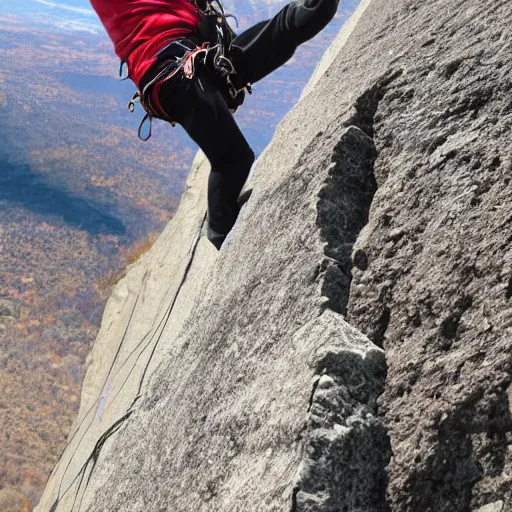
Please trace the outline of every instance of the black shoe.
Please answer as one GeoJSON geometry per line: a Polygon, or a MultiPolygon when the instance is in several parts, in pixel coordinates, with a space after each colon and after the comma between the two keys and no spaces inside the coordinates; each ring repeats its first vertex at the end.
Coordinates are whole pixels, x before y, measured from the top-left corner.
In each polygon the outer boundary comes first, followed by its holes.
{"type": "Polygon", "coordinates": [[[238,198],[237,202],[240,209],[242,208],[245,203],[249,200],[252,194],[253,190],[251,189],[246,189],[241,192],[238,198]]]}
{"type": "Polygon", "coordinates": [[[220,249],[227,235],[222,234],[218,232],[211,228],[208,221],[207,220],[206,233],[207,237],[210,242],[214,245],[217,250],[221,250],[220,249]]]}
{"type": "Polygon", "coordinates": [[[286,25],[290,31],[294,32],[294,39],[298,44],[302,44],[316,35],[330,22],[335,15],[339,4],[339,0],[297,0],[297,2],[290,4],[286,19],[286,25]]]}

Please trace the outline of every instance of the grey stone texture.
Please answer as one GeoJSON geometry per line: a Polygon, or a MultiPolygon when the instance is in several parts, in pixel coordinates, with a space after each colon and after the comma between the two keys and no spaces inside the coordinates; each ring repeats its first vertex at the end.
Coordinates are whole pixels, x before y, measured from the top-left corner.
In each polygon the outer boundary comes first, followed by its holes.
{"type": "MultiPolygon", "coordinates": [[[[97,462],[84,480],[82,510],[282,510],[294,506],[296,511],[337,510],[341,499],[372,506],[369,510],[382,510],[375,496],[384,494],[382,467],[356,447],[358,438],[370,447],[386,441],[385,433],[375,417],[376,401],[381,392],[385,375],[384,353],[328,306],[344,294],[331,291],[332,298],[321,296],[331,272],[336,278],[350,271],[324,253],[317,202],[326,202],[326,218],[334,214],[334,199],[326,191],[344,170],[348,184],[357,179],[362,184],[358,193],[350,186],[337,199],[339,209],[373,189],[371,140],[356,127],[338,131],[337,136],[312,145],[275,187],[261,192],[254,190],[237,230],[214,264],[199,257],[194,262],[205,279],[198,286],[198,295],[180,329],[165,329],[162,341],[168,351],[147,382],[147,386],[133,408],[133,414],[99,451],[97,462]],[[334,387],[329,393],[316,385],[316,379],[331,377],[334,387]],[[370,486],[360,484],[371,472],[380,475],[370,486]],[[334,453],[344,453],[351,460],[350,469],[334,453]],[[286,228],[281,237],[270,226],[282,226],[286,228]],[[347,489],[359,489],[357,497],[346,495],[347,489]],[[262,208],[269,201],[277,208],[262,208]],[[343,167],[342,162],[351,162],[352,168],[343,167]],[[343,370],[350,367],[354,375],[343,370]]],[[[362,226],[367,218],[358,218],[358,209],[348,213],[347,231],[355,241],[355,234],[350,226],[362,226]]],[[[344,287],[346,303],[348,288],[342,279],[337,286],[344,287]]]]}
{"type": "Polygon", "coordinates": [[[392,511],[430,510],[469,510],[502,499],[504,510],[512,510],[512,343],[512,222],[511,212],[512,144],[512,5],[511,1],[447,2],[390,2],[387,11],[396,28],[396,35],[384,35],[379,44],[382,52],[394,55],[390,65],[402,73],[387,86],[375,112],[373,127],[376,149],[375,174],[379,188],[372,205],[370,219],[354,251],[365,255],[365,267],[355,268],[347,320],[385,349],[389,376],[380,404],[394,452],[388,469],[389,479],[388,497],[392,511]]]}
{"type": "Polygon", "coordinates": [[[220,254],[200,234],[203,224],[208,165],[198,156],[179,210],[151,251],[138,262],[118,285],[106,309],[101,331],[91,355],[78,418],[37,510],[105,512],[171,511],[407,512],[439,511],[462,512],[512,511],[512,344],[511,204],[512,138],[512,5],[510,0],[365,0],[328,51],[298,103],[279,126],[270,145],[259,158],[246,189],[252,193],[220,254]]]}

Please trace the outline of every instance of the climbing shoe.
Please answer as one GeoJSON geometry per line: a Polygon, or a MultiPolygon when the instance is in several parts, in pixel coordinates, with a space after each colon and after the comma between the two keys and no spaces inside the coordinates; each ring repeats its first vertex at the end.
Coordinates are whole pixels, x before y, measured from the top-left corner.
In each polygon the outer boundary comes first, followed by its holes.
{"type": "Polygon", "coordinates": [[[335,15],[339,4],[339,0],[299,0],[290,4],[286,16],[286,24],[290,31],[294,32],[294,37],[297,43],[302,44],[316,35],[330,22],[335,15]]]}
{"type": "Polygon", "coordinates": [[[211,227],[208,221],[207,222],[206,231],[206,235],[209,241],[214,245],[217,250],[221,250],[220,249],[227,235],[222,234],[216,231],[212,228],[211,227]]]}

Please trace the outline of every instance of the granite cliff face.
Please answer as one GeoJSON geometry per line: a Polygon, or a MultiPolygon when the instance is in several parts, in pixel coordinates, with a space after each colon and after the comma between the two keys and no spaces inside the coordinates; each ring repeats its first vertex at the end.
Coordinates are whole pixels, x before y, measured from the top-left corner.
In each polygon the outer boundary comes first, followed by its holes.
{"type": "Polygon", "coordinates": [[[152,249],[118,285],[107,307],[100,334],[89,359],[80,412],[60,461],[50,479],[37,511],[359,511],[512,511],[512,359],[510,337],[512,325],[511,130],[512,12],[510,1],[364,0],[326,55],[299,102],[279,126],[273,140],[258,161],[246,191],[251,193],[233,232],[219,254],[202,236],[207,165],[198,155],[178,212],[152,249]]]}

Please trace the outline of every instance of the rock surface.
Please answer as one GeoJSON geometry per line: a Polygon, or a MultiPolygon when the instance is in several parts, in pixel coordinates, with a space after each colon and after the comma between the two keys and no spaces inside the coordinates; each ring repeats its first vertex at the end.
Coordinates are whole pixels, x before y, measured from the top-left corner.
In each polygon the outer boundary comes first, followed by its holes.
{"type": "Polygon", "coordinates": [[[380,40],[381,51],[394,54],[393,66],[402,73],[386,87],[377,107],[373,126],[378,156],[374,167],[379,190],[373,203],[369,222],[357,243],[356,252],[365,254],[367,269],[355,270],[347,319],[387,352],[388,378],[380,409],[385,418],[394,454],[388,469],[391,510],[471,510],[498,499],[512,507],[512,346],[510,342],[512,331],[512,216],[511,172],[512,168],[512,49],[511,45],[512,5],[506,1],[477,2],[403,2],[391,12],[401,41],[391,35],[380,40]]]}
{"type": "Polygon", "coordinates": [[[17,490],[9,488],[4,488],[0,490],[0,512],[30,512],[32,509],[29,499],[17,490]]]}
{"type": "Polygon", "coordinates": [[[512,62],[510,29],[512,14],[509,1],[365,0],[330,49],[300,101],[279,126],[273,140],[258,161],[247,188],[252,192],[228,241],[218,254],[200,234],[204,216],[207,165],[198,157],[179,211],[150,252],[123,278],[109,302],[84,383],[81,409],[67,447],[49,482],[37,511],[266,511],[319,512],[456,511],[512,511],[512,359],[509,339],[512,323],[510,191],[512,104],[510,98],[512,62]]]}

